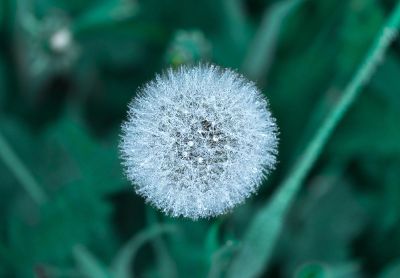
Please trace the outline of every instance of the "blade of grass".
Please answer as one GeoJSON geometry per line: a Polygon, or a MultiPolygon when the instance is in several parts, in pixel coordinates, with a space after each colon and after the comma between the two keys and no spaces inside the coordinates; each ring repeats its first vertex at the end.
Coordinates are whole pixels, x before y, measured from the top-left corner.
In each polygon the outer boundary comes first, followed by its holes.
{"type": "Polygon", "coordinates": [[[266,10],[263,16],[261,24],[249,48],[242,67],[247,76],[254,80],[258,80],[262,76],[264,76],[272,62],[275,50],[275,47],[277,43],[282,23],[289,13],[304,0],[286,0],[277,3],[271,8],[266,10]]]}
{"type": "Polygon", "coordinates": [[[7,141],[0,133],[0,156],[4,163],[14,175],[25,190],[37,204],[41,204],[45,202],[47,198],[45,193],[36,181],[32,174],[24,164],[19,158],[7,141]]]}
{"type": "Polygon", "coordinates": [[[285,216],[298,191],[303,181],[316,161],[334,130],[360,92],[363,87],[370,79],[379,64],[382,60],[384,54],[394,39],[400,24],[400,2],[396,2],[398,3],[374,42],[371,48],[352,79],[344,91],[341,97],[321,125],[290,172],[268,204],[263,207],[254,218],[244,236],[243,245],[238,255],[234,260],[228,272],[228,277],[254,277],[260,274],[266,267],[272,255],[273,249],[282,228],[285,216]]]}

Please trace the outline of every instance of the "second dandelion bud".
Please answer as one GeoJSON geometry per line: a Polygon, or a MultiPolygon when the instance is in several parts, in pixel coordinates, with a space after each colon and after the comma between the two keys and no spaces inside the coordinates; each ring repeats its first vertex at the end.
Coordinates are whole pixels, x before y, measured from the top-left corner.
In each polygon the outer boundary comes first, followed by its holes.
{"type": "Polygon", "coordinates": [[[257,190],[263,179],[275,166],[277,150],[277,129],[275,121],[268,108],[268,104],[254,84],[233,71],[213,66],[200,65],[195,67],[182,67],[177,70],[169,70],[166,74],[158,76],[142,88],[129,106],[128,119],[123,125],[120,148],[127,177],[134,183],[136,192],[156,207],[173,216],[182,216],[194,219],[216,216],[224,213],[241,203],[257,190]]]}

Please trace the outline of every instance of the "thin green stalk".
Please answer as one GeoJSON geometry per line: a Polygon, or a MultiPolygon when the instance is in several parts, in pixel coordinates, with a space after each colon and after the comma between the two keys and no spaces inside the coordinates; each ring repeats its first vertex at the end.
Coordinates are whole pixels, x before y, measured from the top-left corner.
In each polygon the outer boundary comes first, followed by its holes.
{"type": "Polygon", "coordinates": [[[357,97],[363,87],[370,79],[379,64],[382,60],[385,52],[388,48],[395,37],[398,28],[400,24],[400,1],[396,6],[388,20],[385,24],[350,83],[345,89],[343,94],[304,151],[293,168],[289,173],[289,177],[285,179],[272,199],[266,206],[262,208],[251,223],[244,237],[243,243],[243,247],[231,266],[228,272],[228,277],[254,277],[261,273],[268,264],[274,247],[282,228],[285,216],[296,195],[299,190],[302,183],[322,151],[332,133],[351,105],[357,97]]]}
{"type": "Polygon", "coordinates": [[[322,124],[294,167],[289,178],[284,181],[278,193],[282,192],[284,188],[292,188],[291,192],[296,192],[304,179],[320,154],[327,141],[342,118],[361,91],[363,87],[371,78],[377,67],[383,59],[384,54],[394,39],[400,24],[400,1],[393,13],[383,28],[366,57],[364,61],[360,66],[354,77],[344,91],[342,96],[334,108],[322,124]]]}
{"type": "Polygon", "coordinates": [[[257,80],[263,76],[265,76],[268,69],[272,62],[282,23],[289,13],[304,0],[285,0],[275,4],[274,6],[265,11],[259,28],[249,48],[243,64],[243,70],[250,79],[257,80]]]}
{"type": "Polygon", "coordinates": [[[10,170],[15,176],[26,191],[32,198],[39,205],[45,202],[47,198],[45,193],[38,184],[33,176],[27,168],[19,158],[8,143],[6,139],[0,134],[0,156],[4,163],[10,170]]]}

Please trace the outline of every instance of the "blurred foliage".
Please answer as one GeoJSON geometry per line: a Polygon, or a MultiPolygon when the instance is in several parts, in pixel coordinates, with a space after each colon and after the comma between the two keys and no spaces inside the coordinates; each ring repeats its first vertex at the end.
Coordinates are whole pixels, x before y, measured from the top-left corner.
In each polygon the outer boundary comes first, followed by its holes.
{"type": "MultiPolygon", "coordinates": [[[[304,0],[295,5],[287,0],[164,0],[0,0],[0,140],[0,226],[0,277],[226,277],[227,269],[241,244],[242,235],[258,208],[265,204],[294,161],[338,99],[394,5],[395,0],[304,0]],[[127,104],[138,87],[166,68],[200,62],[210,62],[237,69],[242,73],[251,75],[268,98],[280,128],[280,152],[277,170],[261,188],[259,194],[224,217],[194,222],[184,219],[172,219],[156,211],[134,194],[132,187],[123,176],[118,153],[119,127],[125,116],[127,104]],[[268,57],[257,66],[247,62],[258,57],[268,57]],[[261,35],[267,46],[256,45],[261,35]],[[291,8],[282,12],[284,5],[291,8]]],[[[289,214],[265,277],[400,277],[400,42],[396,40],[367,87],[341,123],[306,181],[289,214]]]]}

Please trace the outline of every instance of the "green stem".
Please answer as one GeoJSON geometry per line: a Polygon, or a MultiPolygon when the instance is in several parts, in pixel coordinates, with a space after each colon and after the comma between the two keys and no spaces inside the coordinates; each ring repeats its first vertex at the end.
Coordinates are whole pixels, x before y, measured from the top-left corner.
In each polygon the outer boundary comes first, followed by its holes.
{"type": "Polygon", "coordinates": [[[293,196],[297,191],[326,144],[328,139],[331,135],[337,125],[361,91],[363,87],[370,79],[374,73],[377,67],[383,59],[384,54],[394,39],[400,24],[400,1],[394,11],[377,38],[362,64],[361,64],[354,77],[345,89],[343,94],[331,112],[321,125],[294,167],[290,176],[283,183],[276,197],[282,192],[287,191],[293,192],[288,200],[282,203],[289,204],[293,196]]]}
{"type": "Polygon", "coordinates": [[[388,48],[395,37],[398,28],[400,24],[400,2],[398,2],[390,17],[382,29],[350,83],[345,89],[343,94],[330,113],[309,143],[293,168],[289,173],[289,177],[285,179],[269,203],[260,210],[251,223],[244,237],[242,249],[231,266],[228,272],[228,277],[239,277],[244,278],[258,276],[268,264],[284,222],[285,216],[288,210],[308,173],[321,153],[329,138],[340,121],[359,94],[364,85],[368,82],[379,64],[382,60],[385,52],[388,48]],[[257,257],[253,256],[256,252],[257,257]]]}
{"type": "Polygon", "coordinates": [[[4,137],[0,133],[0,156],[5,164],[15,176],[26,191],[32,198],[39,205],[45,202],[47,198],[45,192],[41,188],[32,175],[15,153],[4,137]]]}

